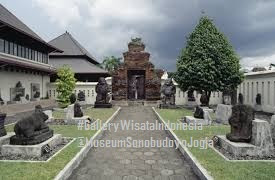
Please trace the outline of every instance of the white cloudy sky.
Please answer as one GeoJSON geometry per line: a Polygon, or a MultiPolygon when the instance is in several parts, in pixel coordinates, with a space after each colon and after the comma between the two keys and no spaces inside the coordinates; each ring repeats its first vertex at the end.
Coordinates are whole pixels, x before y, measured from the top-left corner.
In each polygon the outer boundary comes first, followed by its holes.
{"type": "Polygon", "coordinates": [[[147,46],[147,51],[151,52],[151,58],[153,62],[157,67],[172,71],[176,70],[176,59],[179,54],[181,49],[185,46],[186,38],[198,22],[203,10],[207,15],[214,19],[216,25],[228,38],[241,58],[241,64],[246,67],[258,66],[268,66],[271,62],[275,63],[275,1],[271,0],[178,0],[70,0],[0,0],[1,3],[44,39],[48,41],[63,33],[67,30],[88,50],[101,62],[104,56],[122,56],[122,52],[127,51],[127,44],[131,37],[142,37],[147,46]]]}

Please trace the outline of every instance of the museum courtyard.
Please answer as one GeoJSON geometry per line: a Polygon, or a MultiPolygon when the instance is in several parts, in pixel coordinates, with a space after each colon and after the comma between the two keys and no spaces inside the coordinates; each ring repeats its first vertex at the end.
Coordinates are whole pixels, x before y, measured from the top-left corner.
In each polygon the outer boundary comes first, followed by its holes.
{"type": "Polygon", "coordinates": [[[275,3],[267,1],[186,1],[182,0],[168,1],[148,1],[118,0],[114,2],[109,1],[43,0],[4,0],[0,4],[0,180],[168,180],[273,180],[275,175],[275,82],[274,39],[270,38],[274,35],[274,13],[275,3]]]}

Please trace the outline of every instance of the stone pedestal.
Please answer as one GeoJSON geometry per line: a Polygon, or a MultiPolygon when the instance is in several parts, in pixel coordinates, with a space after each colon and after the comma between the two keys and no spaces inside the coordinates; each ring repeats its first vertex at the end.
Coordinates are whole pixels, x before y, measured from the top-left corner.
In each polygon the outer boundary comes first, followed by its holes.
{"type": "Polygon", "coordinates": [[[74,118],[74,104],[72,104],[67,107],[66,116],[66,120],[70,120],[70,119],[74,118]]]}
{"type": "Polygon", "coordinates": [[[45,141],[49,139],[53,136],[53,130],[51,129],[47,129],[43,130],[38,131],[40,132],[35,132],[38,133],[34,136],[29,138],[15,135],[10,138],[10,144],[15,145],[33,145],[38,144],[45,141]]]}
{"type": "Polygon", "coordinates": [[[184,118],[184,122],[190,125],[208,125],[212,123],[208,121],[208,120],[196,118],[192,116],[185,116],[184,118]]]}
{"type": "Polygon", "coordinates": [[[229,122],[228,121],[232,114],[232,106],[230,105],[218,104],[216,112],[216,122],[224,124],[229,124],[229,122]]]}
{"type": "Polygon", "coordinates": [[[197,106],[198,104],[197,105],[196,101],[187,101],[186,106],[189,108],[193,108],[197,106]]]}
{"type": "Polygon", "coordinates": [[[81,117],[74,117],[71,119],[69,119],[65,120],[65,123],[69,125],[76,125],[80,122],[78,121],[83,121],[85,124],[85,120],[88,120],[89,118],[89,116],[85,116],[81,117]]]}
{"type": "Polygon", "coordinates": [[[103,104],[99,103],[95,103],[94,108],[111,108],[112,106],[113,105],[109,103],[103,104]]]}
{"type": "Polygon", "coordinates": [[[4,156],[15,156],[32,157],[41,157],[45,152],[46,151],[52,149],[56,146],[62,143],[62,138],[61,134],[55,134],[53,137],[39,144],[33,145],[13,145],[7,144],[2,146],[1,150],[1,154],[4,156]]]}
{"type": "Polygon", "coordinates": [[[266,121],[256,119],[252,121],[252,138],[251,143],[235,142],[233,142],[227,139],[224,135],[220,136],[217,136],[218,140],[218,141],[217,145],[221,147],[220,148],[224,149],[235,157],[243,157],[247,156],[258,157],[265,157],[269,156],[274,155],[274,151],[273,142],[271,136],[271,132],[269,123],[266,121]]]}
{"type": "Polygon", "coordinates": [[[262,106],[261,105],[257,105],[257,103],[254,107],[254,110],[260,112],[258,111],[262,111],[262,106]]]}
{"type": "Polygon", "coordinates": [[[261,147],[262,150],[268,152],[271,150],[273,150],[273,142],[271,133],[271,129],[269,124],[268,122],[263,120],[256,119],[252,121],[252,136],[251,143],[255,145],[256,146],[261,147]]]}

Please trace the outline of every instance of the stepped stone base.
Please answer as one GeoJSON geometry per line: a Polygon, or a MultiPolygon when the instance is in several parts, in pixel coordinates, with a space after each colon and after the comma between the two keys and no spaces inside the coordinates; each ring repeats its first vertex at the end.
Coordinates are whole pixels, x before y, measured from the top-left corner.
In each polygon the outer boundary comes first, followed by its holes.
{"type": "Polygon", "coordinates": [[[196,125],[210,125],[211,123],[212,122],[204,119],[202,119],[196,118],[192,116],[185,116],[182,122],[189,124],[196,125]]]}
{"type": "Polygon", "coordinates": [[[112,104],[107,103],[105,104],[99,104],[95,103],[94,106],[94,108],[112,108],[112,104]]]}
{"type": "Polygon", "coordinates": [[[66,124],[72,125],[76,125],[80,122],[78,121],[84,121],[89,119],[89,116],[85,116],[81,117],[75,117],[71,119],[65,121],[66,124]]]}
{"type": "Polygon", "coordinates": [[[256,119],[252,121],[252,136],[251,143],[233,142],[227,139],[226,136],[222,135],[216,136],[218,139],[216,145],[225,150],[229,153],[236,157],[252,156],[253,157],[265,157],[274,156],[274,148],[271,133],[270,126],[268,122],[266,121],[256,119]]]}
{"type": "Polygon", "coordinates": [[[39,144],[33,145],[15,145],[7,144],[2,146],[1,150],[1,154],[4,156],[15,156],[34,157],[40,157],[47,151],[62,143],[62,138],[61,134],[55,134],[55,135],[46,141],[43,142],[39,144]]]}
{"type": "Polygon", "coordinates": [[[47,129],[46,133],[45,131],[44,133],[42,129],[41,132],[41,133],[33,137],[29,138],[23,137],[19,137],[15,135],[10,138],[10,144],[15,145],[31,145],[38,144],[47,140],[53,136],[53,130],[51,129],[47,129]]]}

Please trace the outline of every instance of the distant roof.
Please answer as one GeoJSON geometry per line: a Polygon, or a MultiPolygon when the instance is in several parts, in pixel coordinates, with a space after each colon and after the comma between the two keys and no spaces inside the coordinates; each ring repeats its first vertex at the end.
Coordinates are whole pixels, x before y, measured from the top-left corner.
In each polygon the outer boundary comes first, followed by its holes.
{"type": "Polygon", "coordinates": [[[73,38],[71,34],[66,31],[65,33],[57,37],[49,42],[49,44],[50,44],[57,47],[62,50],[63,50],[63,53],[51,53],[50,56],[86,56],[90,62],[91,62],[94,64],[99,64],[93,56],[81,45],[78,41],[73,38]]]}
{"type": "Polygon", "coordinates": [[[96,65],[83,58],[79,57],[80,58],[69,58],[63,57],[65,58],[50,58],[50,64],[54,66],[55,68],[59,68],[63,66],[63,65],[67,65],[72,68],[72,70],[76,73],[91,73],[89,74],[101,73],[108,74],[108,72],[101,68],[96,66],[96,65]]]}
{"type": "Polygon", "coordinates": [[[60,51],[60,50],[50,45],[46,42],[33,31],[26,25],[14,15],[7,9],[1,4],[0,5],[0,22],[1,22],[11,28],[16,30],[17,31],[34,39],[47,46],[53,51],[55,50],[60,51]]]}
{"type": "Polygon", "coordinates": [[[264,71],[252,72],[244,73],[245,76],[251,76],[260,75],[271,74],[275,74],[275,70],[268,70],[264,71]]]}

